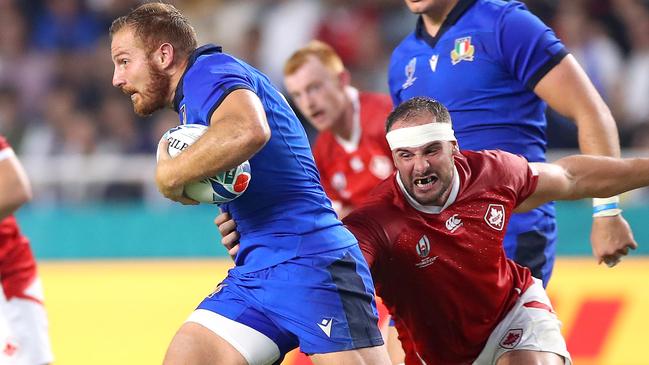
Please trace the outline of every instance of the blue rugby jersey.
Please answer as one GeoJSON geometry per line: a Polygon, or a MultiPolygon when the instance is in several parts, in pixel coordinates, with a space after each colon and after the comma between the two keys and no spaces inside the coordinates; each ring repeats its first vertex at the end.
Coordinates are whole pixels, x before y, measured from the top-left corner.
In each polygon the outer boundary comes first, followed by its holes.
{"type": "Polygon", "coordinates": [[[476,150],[487,149],[500,149],[525,156],[530,161],[545,161],[546,137],[545,103],[532,91],[538,81],[566,55],[565,48],[552,31],[520,3],[515,1],[487,0],[460,0],[444,22],[437,36],[432,37],[426,32],[422,19],[418,21],[417,28],[393,52],[389,69],[389,85],[392,98],[395,105],[416,96],[428,96],[440,101],[449,109],[456,134],[462,149],[476,150]]]}
{"type": "Polygon", "coordinates": [[[174,102],[174,106],[182,124],[199,124],[208,125],[213,113],[229,93],[238,89],[248,89],[256,94],[263,105],[271,132],[271,137],[267,144],[249,160],[251,168],[251,182],[245,193],[230,203],[221,205],[235,220],[241,236],[239,253],[236,258],[237,271],[250,272],[278,264],[296,256],[321,252],[347,247],[357,243],[355,238],[342,226],[320,184],[320,179],[304,129],[283,96],[262,73],[244,62],[222,52],[220,47],[207,45],[197,49],[190,58],[188,66],[177,87],[174,102]]]}

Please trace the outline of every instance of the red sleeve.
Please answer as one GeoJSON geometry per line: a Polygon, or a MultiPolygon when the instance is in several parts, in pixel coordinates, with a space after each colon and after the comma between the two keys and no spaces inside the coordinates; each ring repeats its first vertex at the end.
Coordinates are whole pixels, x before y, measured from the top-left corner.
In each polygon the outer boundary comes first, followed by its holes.
{"type": "Polygon", "coordinates": [[[10,146],[6,139],[1,135],[0,136],[0,150],[2,150],[6,148],[9,148],[10,146]]]}
{"type": "Polygon", "coordinates": [[[12,153],[11,147],[4,137],[0,134],[0,161],[5,159],[11,156],[13,156],[13,151],[12,153]]]}
{"type": "Polygon", "coordinates": [[[356,209],[343,219],[345,226],[349,229],[359,242],[359,245],[368,264],[371,269],[376,266],[381,262],[381,257],[387,247],[385,234],[379,223],[370,218],[370,215],[364,213],[364,209],[356,209]]]}
{"type": "Polygon", "coordinates": [[[515,200],[515,206],[517,206],[528,198],[536,189],[538,181],[538,176],[536,172],[532,170],[527,160],[521,156],[502,151],[495,151],[496,156],[501,165],[501,173],[505,187],[511,191],[515,200]]]}

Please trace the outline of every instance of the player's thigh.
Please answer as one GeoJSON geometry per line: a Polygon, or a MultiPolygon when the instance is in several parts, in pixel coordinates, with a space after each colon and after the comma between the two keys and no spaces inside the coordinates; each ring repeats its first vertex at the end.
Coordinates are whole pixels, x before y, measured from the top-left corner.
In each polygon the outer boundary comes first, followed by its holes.
{"type": "Polygon", "coordinates": [[[167,351],[163,364],[166,365],[185,364],[204,365],[218,364],[229,365],[248,365],[248,363],[241,353],[227,341],[209,329],[197,323],[191,322],[186,322],[181,327],[174,337],[167,351]]]}
{"type": "Polygon", "coordinates": [[[314,365],[390,365],[391,363],[384,345],[381,346],[377,346],[345,351],[322,354],[315,354],[310,357],[314,365]]]}
{"type": "Polygon", "coordinates": [[[565,361],[563,357],[555,353],[538,351],[524,350],[518,350],[514,351],[511,351],[504,354],[500,357],[496,363],[496,365],[564,365],[565,361]]]}
{"type": "Polygon", "coordinates": [[[297,347],[297,340],[288,332],[280,328],[264,313],[254,305],[254,298],[243,296],[240,289],[228,278],[218,286],[214,293],[210,294],[200,303],[198,307],[188,318],[187,322],[198,324],[210,331],[237,351],[249,365],[267,365],[280,363],[286,353],[297,347]]]}

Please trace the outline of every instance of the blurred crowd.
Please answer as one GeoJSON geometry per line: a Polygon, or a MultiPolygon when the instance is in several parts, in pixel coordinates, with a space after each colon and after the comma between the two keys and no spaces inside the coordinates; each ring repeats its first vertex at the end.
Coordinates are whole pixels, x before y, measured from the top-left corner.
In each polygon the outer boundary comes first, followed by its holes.
{"type": "MultiPolygon", "coordinates": [[[[178,117],[170,110],[142,119],[133,114],[130,99],[111,86],[113,66],[110,57],[110,42],[107,35],[111,21],[141,2],[132,0],[0,0],[0,134],[5,135],[21,157],[31,163],[38,160],[48,175],[61,174],[57,169],[47,170],[52,157],[107,155],[131,156],[145,154],[153,156],[157,142],[166,129],[178,124],[178,117]]],[[[171,2],[188,16],[196,28],[200,43],[215,43],[224,46],[225,51],[245,60],[271,77],[276,85],[281,85],[283,63],[294,50],[314,38],[327,42],[337,50],[352,73],[353,84],[363,90],[387,91],[386,69],[393,46],[414,29],[416,17],[409,13],[402,0],[180,0],[171,2]]],[[[551,26],[582,65],[614,113],[624,148],[649,149],[649,0],[525,0],[531,10],[551,26]]],[[[550,148],[577,148],[576,129],[572,123],[550,111],[549,134],[550,148]]],[[[147,194],[139,184],[119,181],[98,191],[74,195],[79,199],[91,197],[116,200],[138,198],[147,194]]],[[[51,199],[58,199],[55,190],[51,199]]]]}

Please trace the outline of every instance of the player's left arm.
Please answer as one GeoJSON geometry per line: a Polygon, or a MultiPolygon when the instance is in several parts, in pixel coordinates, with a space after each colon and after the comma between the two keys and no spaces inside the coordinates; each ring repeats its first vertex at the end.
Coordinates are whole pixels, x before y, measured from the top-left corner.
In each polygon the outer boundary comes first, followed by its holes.
{"type": "Polygon", "coordinates": [[[205,133],[193,144],[172,160],[166,152],[168,143],[163,138],[158,148],[160,155],[156,171],[156,182],[161,193],[167,198],[184,203],[192,202],[182,195],[184,185],[190,182],[197,181],[235,167],[249,159],[263,147],[270,138],[270,130],[263,106],[256,94],[245,88],[232,91],[215,110],[210,119],[210,125],[205,133]]]}
{"type": "MultiPolygon", "coordinates": [[[[578,128],[578,136],[581,153],[587,154],[620,157],[620,151],[617,127],[614,119],[609,109],[583,70],[572,56],[568,55],[539,81],[534,90],[537,95],[547,102],[549,106],[561,114],[574,120],[578,128]]],[[[628,224],[621,214],[594,218],[591,233],[591,241],[593,253],[600,263],[605,260],[609,265],[616,263],[606,259],[619,250],[633,243],[633,234],[628,224]]]]}
{"type": "MultiPolygon", "coordinates": [[[[575,200],[590,197],[604,197],[611,196],[649,185],[649,158],[620,159],[602,156],[582,155],[576,155],[563,158],[553,163],[530,163],[530,167],[539,176],[535,191],[517,207],[516,212],[528,211],[548,201],[557,200],[575,200]]],[[[619,246],[601,259],[610,262],[617,262],[622,256],[627,254],[629,248],[634,249],[638,247],[632,235],[624,244],[619,246]]]]}
{"type": "Polygon", "coordinates": [[[0,221],[16,211],[22,205],[31,200],[32,194],[31,186],[22,165],[11,148],[0,149],[0,221]]]}

